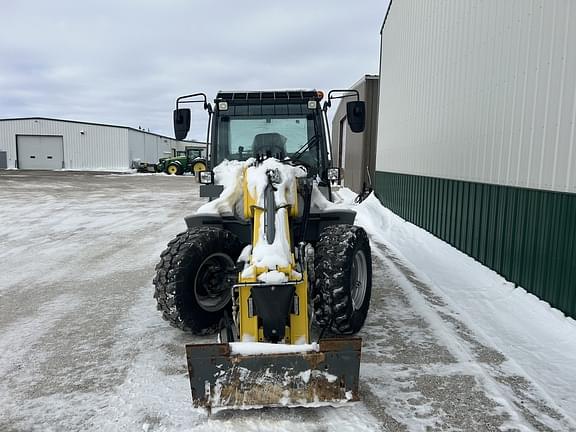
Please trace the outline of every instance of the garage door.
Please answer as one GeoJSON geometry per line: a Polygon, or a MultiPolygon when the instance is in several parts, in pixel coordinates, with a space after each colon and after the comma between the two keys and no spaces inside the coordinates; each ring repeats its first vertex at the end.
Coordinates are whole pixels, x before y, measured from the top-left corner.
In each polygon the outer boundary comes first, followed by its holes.
{"type": "Polygon", "coordinates": [[[64,167],[63,162],[63,140],[62,136],[31,136],[23,135],[17,137],[18,165],[19,169],[60,169],[64,167]]]}

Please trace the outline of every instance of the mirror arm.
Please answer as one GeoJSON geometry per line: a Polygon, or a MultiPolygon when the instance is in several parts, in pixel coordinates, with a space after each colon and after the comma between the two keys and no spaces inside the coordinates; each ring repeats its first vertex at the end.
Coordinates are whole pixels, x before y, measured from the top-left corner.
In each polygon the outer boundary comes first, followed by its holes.
{"type": "Polygon", "coordinates": [[[206,144],[206,161],[210,161],[209,149],[210,143],[210,139],[211,125],[213,113],[210,106],[210,108],[208,111],[209,116],[208,123],[207,135],[206,144]]]}
{"type": "Polygon", "coordinates": [[[356,96],[356,100],[358,101],[360,100],[359,91],[354,89],[333,89],[335,90],[330,90],[328,94],[328,107],[332,105],[331,104],[330,101],[334,99],[344,99],[344,98],[356,96]],[[333,97],[333,93],[339,94],[340,95],[334,96],[333,97]]]}
{"type": "MultiPolygon", "coordinates": [[[[328,142],[328,149],[330,153],[330,159],[331,159],[332,150],[331,143],[331,130],[328,121],[327,110],[323,110],[325,125],[327,132],[326,134],[328,142]]],[[[332,165],[332,161],[330,160],[330,165],[332,165]]]]}
{"type": "Polygon", "coordinates": [[[213,113],[213,109],[212,105],[208,102],[207,95],[202,92],[181,96],[176,99],[176,109],[178,110],[181,104],[203,103],[203,108],[207,111],[209,116],[207,132],[206,139],[206,159],[209,160],[209,153],[210,138],[211,124],[213,113]]]}
{"type": "Polygon", "coordinates": [[[201,93],[196,93],[188,95],[181,96],[176,99],[176,109],[179,109],[179,104],[190,103],[199,103],[203,102],[204,104],[204,109],[208,109],[207,106],[209,106],[208,102],[207,101],[207,97],[205,93],[199,92],[201,93]],[[201,96],[201,100],[187,100],[190,99],[197,98],[201,96]]]}

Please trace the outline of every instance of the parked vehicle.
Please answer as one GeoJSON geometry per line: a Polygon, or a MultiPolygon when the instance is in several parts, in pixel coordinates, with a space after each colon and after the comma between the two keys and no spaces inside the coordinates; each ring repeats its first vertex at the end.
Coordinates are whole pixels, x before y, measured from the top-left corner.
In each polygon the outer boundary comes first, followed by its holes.
{"type": "Polygon", "coordinates": [[[180,151],[174,156],[170,157],[160,158],[158,163],[155,167],[155,172],[164,172],[171,175],[181,175],[185,173],[190,172],[195,175],[199,172],[206,170],[207,166],[206,160],[203,154],[204,153],[204,149],[193,148],[187,147],[185,151],[180,151]]]}

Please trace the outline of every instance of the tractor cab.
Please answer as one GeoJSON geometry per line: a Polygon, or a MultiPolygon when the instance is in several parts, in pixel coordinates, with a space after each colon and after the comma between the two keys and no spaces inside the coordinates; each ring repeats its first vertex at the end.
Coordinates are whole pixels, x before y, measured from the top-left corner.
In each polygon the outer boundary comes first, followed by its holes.
{"type": "Polygon", "coordinates": [[[190,160],[196,159],[197,158],[204,157],[203,154],[204,153],[203,149],[193,148],[188,148],[188,147],[184,150],[174,150],[174,157],[186,157],[190,160]]]}

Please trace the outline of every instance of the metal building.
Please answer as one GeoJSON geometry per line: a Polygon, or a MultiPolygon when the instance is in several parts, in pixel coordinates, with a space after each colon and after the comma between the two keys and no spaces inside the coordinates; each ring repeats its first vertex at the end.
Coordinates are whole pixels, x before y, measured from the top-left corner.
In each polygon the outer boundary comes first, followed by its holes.
{"type": "Polygon", "coordinates": [[[342,168],[344,176],[344,181],[345,186],[359,193],[363,191],[364,185],[369,186],[373,185],[374,179],[377,129],[378,101],[378,75],[365,75],[350,88],[358,91],[360,99],[366,102],[366,125],[363,133],[353,133],[347,122],[346,104],[350,99],[341,99],[332,121],[332,127],[331,152],[333,165],[342,168]]]}
{"type": "Polygon", "coordinates": [[[376,167],[377,191],[384,204],[403,217],[435,234],[570,315],[576,317],[576,74],[576,4],[570,0],[488,0],[481,2],[473,0],[392,0],[381,33],[381,76],[376,167]]]}
{"type": "MultiPolygon", "coordinates": [[[[132,167],[133,161],[156,163],[160,157],[184,150],[190,143],[137,129],[127,127],[38,117],[34,118],[0,119],[0,167],[27,169],[117,170],[124,170],[132,167]]],[[[201,147],[202,143],[196,143],[201,147]]]]}

